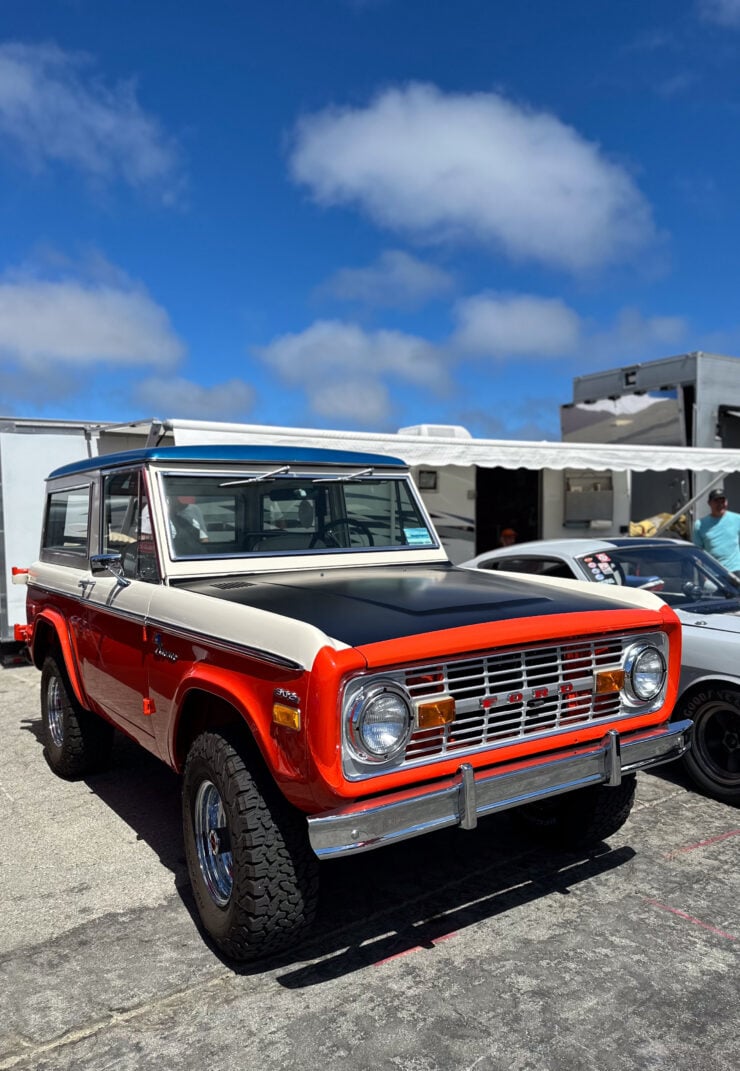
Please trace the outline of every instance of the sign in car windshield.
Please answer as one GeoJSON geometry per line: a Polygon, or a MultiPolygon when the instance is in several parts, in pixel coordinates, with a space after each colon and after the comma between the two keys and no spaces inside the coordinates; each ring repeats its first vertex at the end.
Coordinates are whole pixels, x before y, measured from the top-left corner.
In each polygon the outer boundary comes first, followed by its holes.
{"type": "Polygon", "coordinates": [[[586,556],[582,559],[584,564],[591,573],[593,579],[599,582],[618,585],[620,582],[617,566],[613,563],[609,554],[604,552],[600,552],[592,555],[586,556]]]}

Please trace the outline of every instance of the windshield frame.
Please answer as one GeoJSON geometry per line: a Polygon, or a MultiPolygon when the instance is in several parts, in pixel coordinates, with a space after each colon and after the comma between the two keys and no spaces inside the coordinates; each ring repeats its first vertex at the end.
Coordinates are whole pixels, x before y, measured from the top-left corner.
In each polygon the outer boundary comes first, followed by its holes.
{"type": "MultiPolygon", "coordinates": [[[[174,574],[202,572],[204,567],[210,572],[234,571],[234,562],[239,561],[239,571],[284,568],[296,563],[302,567],[321,567],[325,564],[357,562],[357,554],[364,559],[411,559],[415,561],[448,560],[438,535],[408,470],[377,468],[371,472],[358,470],[357,466],[292,465],[276,473],[275,466],[255,465],[174,466],[170,463],[159,467],[151,465],[158,504],[160,542],[168,559],[168,571],[174,574]],[[256,496],[284,484],[287,489],[297,484],[325,488],[327,497],[337,492],[328,489],[345,484],[388,484],[397,488],[392,493],[399,504],[399,515],[394,522],[400,525],[406,538],[415,538],[417,542],[370,544],[364,539],[364,545],[280,547],[276,537],[273,549],[220,549],[217,543],[198,545],[188,553],[176,552],[169,514],[168,495],[179,478],[192,481],[208,480],[211,484],[222,487],[225,494],[238,492],[246,486],[254,486],[256,496]],[[401,506],[404,512],[410,512],[419,523],[404,530],[400,518],[401,506]]],[[[279,535],[277,531],[263,531],[264,536],[279,535]]],[[[393,516],[393,508],[389,507],[389,516],[393,516]]]]}

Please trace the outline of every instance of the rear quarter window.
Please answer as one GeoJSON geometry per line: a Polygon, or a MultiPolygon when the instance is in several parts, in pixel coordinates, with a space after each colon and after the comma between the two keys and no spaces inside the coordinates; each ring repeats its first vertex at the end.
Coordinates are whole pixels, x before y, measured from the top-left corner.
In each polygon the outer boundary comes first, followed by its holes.
{"type": "Polygon", "coordinates": [[[46,560],[62,558],[76,564],[85,564],[88,557],[88,537],[90,510],[90,489],[87,485],[83,487],[51,492],[47,497],[46,511],[42,539],[42,559],[46,560]]]}

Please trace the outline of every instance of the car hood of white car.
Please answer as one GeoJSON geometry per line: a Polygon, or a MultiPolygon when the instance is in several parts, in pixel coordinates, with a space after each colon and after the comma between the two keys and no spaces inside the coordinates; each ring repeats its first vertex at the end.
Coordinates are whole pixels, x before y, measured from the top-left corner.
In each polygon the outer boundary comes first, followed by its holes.
{"type": "Polygon", "coordinates": [[[676,608],[676,613],[683,626],[691,626],[708,630],[740,634],[740,613],[736,612],[705,614],[694,613],[676,608]]]}

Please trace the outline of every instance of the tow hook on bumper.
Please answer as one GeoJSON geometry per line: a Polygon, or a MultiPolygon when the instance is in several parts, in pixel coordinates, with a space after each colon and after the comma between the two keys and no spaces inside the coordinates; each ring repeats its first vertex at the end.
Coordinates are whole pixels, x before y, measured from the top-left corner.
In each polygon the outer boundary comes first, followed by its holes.
{"type": "Polygon", "coordinates": [[[624,774],[674,760],[682,755],[690,745],[692,722],[686,719],[622,736],[615,730],[609,730],[601,740],[581,748],[573,748],[476,772],[470,763],[463,763],[454,776],[431,785],[402,790],[308,818],[309,836],[313,850],[322,859],[362,852],[449,826],[458,825],[465,829],[474,829],[479,817],[591,785],[618,786],[624,774]]]}

